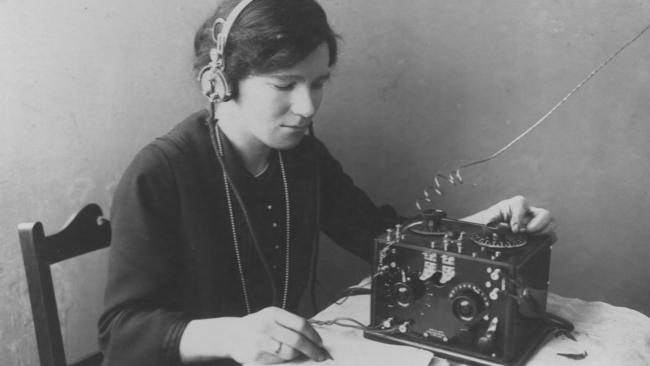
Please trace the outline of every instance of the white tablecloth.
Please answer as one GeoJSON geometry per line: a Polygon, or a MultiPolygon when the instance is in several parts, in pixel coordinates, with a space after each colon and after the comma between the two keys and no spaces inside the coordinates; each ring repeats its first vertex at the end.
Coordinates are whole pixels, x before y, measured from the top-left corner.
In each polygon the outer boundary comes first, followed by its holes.
{"type": "MultiPolygon", "coordinates": [[[[639,312],[627,308],[617,307],[601,302],[591,302],[549,294],[547,310],[573,322],[575,341],[562,336],[553,338],[540,349],[528,362],[527,366],[601,366],[605,365],[646,366],[650,365],[650,318],[639,312]],[[587,357],[578,361],[557,354],[559,353],[579,354],[587,352],[587,357]]],[[[285,365],[336,365],[340,366],[355,365],[392,366],[396,365],[421,366],[433,365],[437,366],[458,365],[435,357],[430,352],[406,346],[395,346],[369,340],[364,338],[361,331],[337,326],[316,327],[323,338],[325,346],[335,359],[319,363],[302,359],[285,365]]],[[[351,317],[365,324],[369,324],[369,294],[350,298],[341,305],[333,304],[318,314],[314,319],[329,320],[338,317],[351,317]]]]}

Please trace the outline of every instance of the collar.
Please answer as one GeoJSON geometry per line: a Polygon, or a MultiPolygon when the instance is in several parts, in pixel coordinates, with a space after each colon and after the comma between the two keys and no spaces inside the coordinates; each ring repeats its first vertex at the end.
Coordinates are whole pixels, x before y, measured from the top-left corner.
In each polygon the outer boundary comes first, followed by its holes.
{"type": "Polygon", "coordinates": [[[237,151],[232,143],[223,132],[217,123],[215,127],[215,131],[219,136],[222,146],[224,155],[223,158],[227,172],[231,179],[237,187],[241,187],[245,190],[252,189],[255,184],[275,175],[275,171],[279,169],[278,162],[278,155],[277,150],[271,150],[269,156],[268,167],[264,173],[257,178],[247,170],[240,155],[237,151]]]}

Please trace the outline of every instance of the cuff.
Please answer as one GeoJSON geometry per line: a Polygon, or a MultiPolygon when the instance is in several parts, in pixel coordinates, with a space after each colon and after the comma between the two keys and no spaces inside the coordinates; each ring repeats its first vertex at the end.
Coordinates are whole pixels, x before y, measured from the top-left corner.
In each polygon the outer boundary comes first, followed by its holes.
{"type": "Polygon", "coordinates": [[[172,366],[181,365],[180,355],[179,350],[181,337],[190,320],[188,319],[178,319],[169,329],[164,339],[163,348],[164,355],[163,360],[163,366],[172,366]]]}

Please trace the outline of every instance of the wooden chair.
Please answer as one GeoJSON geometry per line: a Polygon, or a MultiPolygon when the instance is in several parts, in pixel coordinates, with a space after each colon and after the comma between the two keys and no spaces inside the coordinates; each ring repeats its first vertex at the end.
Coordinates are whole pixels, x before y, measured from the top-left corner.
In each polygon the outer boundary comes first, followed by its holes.
{"type": "Polygon", "coordinates": [[[66,365],[83,366],[99,365],[102,360],[102,354],[98,351],[91,354],[76,362],[68,364],[66,360],[50,266],[55,263],[109,246],[111,234],[109,221],[103,217],[101,208],[95,204],[90,204],[81,209],[65,226],[61,231],[49,236],[44,235],[43,225],[39,222],[31,223],[23,223],[18,226],[18,230],[25,268],[36,336],[38,350],[41,366],[62,366],[66,365]]]}

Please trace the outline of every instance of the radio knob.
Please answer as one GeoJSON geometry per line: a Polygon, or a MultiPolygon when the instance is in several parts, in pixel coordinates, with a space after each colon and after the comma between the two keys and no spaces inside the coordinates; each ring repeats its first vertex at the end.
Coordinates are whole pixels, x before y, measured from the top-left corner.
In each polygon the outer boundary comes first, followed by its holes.
{"type": "Polygon", "coordinates": [[[483,296],[472,289],[468,288],[458,292],[456,296],[452,300],[452,310],[454,315],[459,319],[465,322],[469,322],[472,321],[484,311],[486,307],[483,296]]]}
{"type": "Polygon", "coordinates": [[[436,209],[429,209],[431,210],[426,210],[421,214],[426,224],[427,228],[430,232],[437,232],[441,231],[441,223],[442,219],[446,218],[447,216],[446,212],[442,210],[436,209]]]}
{"type": "Polygon", "coordinates": [[[402,308],[407,308],[413,304],[416,301],[424,296],[426,288],[423,281],[418,278],[413,278],[405,282],[400,282],[393,285],[392,291],[392,295],[394,303],[398,306],[402,308]]]}

